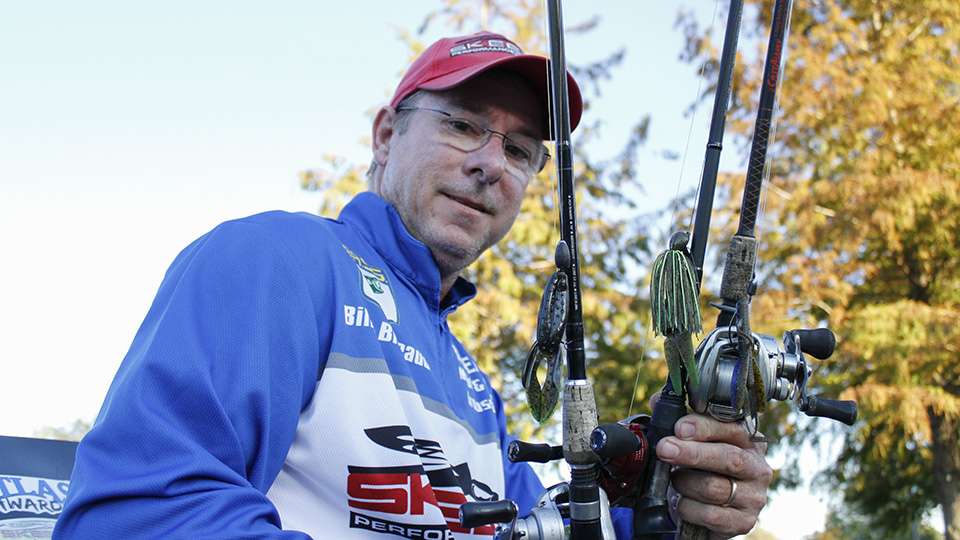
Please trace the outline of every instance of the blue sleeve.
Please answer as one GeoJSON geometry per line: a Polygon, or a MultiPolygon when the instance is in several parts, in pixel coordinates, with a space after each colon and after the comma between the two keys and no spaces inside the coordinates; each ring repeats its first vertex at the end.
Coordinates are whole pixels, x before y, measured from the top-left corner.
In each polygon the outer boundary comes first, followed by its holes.
{"type": "Polygon", "coordinates": [[[507,434],[506,429],[506,422],[502,400],[497,392],[493,392],[500,428],[501,451],[504,470],[505,486],[506,491],[505,498],[512,500],[518,505],[518,516],[527,516],[544,490],[544,486],[529,464],[524,462],[516,463],[510,461],[507,455],[509,443],[517,438],[507,434]]]}
{"type": "Polygon", "coordinates": [[[141,538],[306,539],[307,534],[282,531],[278,513],[265,494],[277,475],[295,435],[299,415],[312,396],[319,370],[319,342],[316,313],[308,287],[290,252],[260,224],[240,221],[223,224],[189,246],[174,261],[110,388],[95,425],[79,446],[70,491],[53,537],[61,539],[141,538]]]}

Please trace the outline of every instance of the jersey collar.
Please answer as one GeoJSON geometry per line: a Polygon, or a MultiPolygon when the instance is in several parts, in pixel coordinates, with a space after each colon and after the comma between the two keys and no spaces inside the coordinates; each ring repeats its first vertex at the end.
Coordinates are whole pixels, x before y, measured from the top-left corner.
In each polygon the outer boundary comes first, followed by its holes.
{"type": "Polygon", "coordinates": [[[409,233],[396,209],[376,194],[369,192],[364,192],[355,196],[339,215],[341,221],[356,228],[393,270],[410,280],[424,299],[438,312],[446,315],[476,296],[476,286],[467,280],[459,276],[442,303],[440,297],[440,274],[436,263],[428,247],[409,233]]]}

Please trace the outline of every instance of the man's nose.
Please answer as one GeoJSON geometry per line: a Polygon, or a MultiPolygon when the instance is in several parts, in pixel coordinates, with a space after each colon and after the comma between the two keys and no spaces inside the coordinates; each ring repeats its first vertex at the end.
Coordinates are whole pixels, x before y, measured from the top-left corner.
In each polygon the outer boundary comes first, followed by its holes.
{"type": "Polygon", "coordinates": [[[468,176],[475,177],[482,182],[491,184],[500,180],[505,173],[506,161],[503,136],[498,133],[491,132],[489,139],[481,147],[467,154],[464,164],[468,176]]]}

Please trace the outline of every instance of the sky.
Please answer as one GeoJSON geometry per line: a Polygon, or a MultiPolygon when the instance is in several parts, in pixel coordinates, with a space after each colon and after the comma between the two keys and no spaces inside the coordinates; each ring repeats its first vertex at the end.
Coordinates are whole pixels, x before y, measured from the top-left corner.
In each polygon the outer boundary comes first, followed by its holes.
{"type": "MultiPolygon", "coordinates": [[[[299,189],[298,172],[321,166],[325,155],[338,155],[356,164],[367,163],[371,112],[386,103],[410,58],[398,32],[415,29],[427,13],[442,6],[439,0],[419,0],[337,3],[297,0],[270,3],[232,0],[144,2],[114,0],[21,2],[0,0],[0,311],[0,385],[6,405],[0,414],[0,435],[30,436],[44,426],[67,426],[77,419],[92,420],[170,262],[184,246],[222,221],[271,209],[317,212],[320,194],[299,189]]],[[[699,91],[694,68],[677,60],[684,39],[674,25],[678,9],[693,10],[705,25],[713,19],[715,3],[708,0],[652,2],[605,0],[597,31],[567,38],[567,59],[571,65],[596,60],[622,46],[628,53],[584,118],[601,122],[600,139],[590,147],[596,156],[614,156],[638,119],[652,114],[648,144],[639,151],[647,211],[663,207],[678,190],[696,187],[706,138],[710,102],[700,106],[693,120],[683,113],[699,91]],[[663,158],[664,150],[680,154],[689,147],[685,164],[663,158]]],[[[761,517],[761,527],[784,539],[798,539],[823,527],[824,495],[805,489],[776,495],[761,517]]],[[[565,21],[571,26],[596,14],[598,3],[566,2],[565,21]]],[[[434,24],[423,38],[427,42],[457,31],[434,24]]],[[[722,40],[723,13],[718,16],[714,37],[722,40]]],[[[726,167],[736,167],[737,156],[726,156],[726,167]]],[[[478,17],[462,34],[481,28],[478,17]]]]}

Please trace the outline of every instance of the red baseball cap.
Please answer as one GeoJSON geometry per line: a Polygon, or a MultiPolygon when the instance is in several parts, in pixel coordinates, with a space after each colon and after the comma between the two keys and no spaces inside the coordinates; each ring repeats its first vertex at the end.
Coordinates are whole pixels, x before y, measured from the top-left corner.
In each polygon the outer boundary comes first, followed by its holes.
{"type": "MultiPolygon", "coordinates": [[[[542,99],[544,118],[549,118],[548,101],[547,96],[549,87],[547,65],[548,59],[542,56],[525,54],[516,44],[501,35],[488,32],[479,32],[472,35],[439,39],[424,51],[412,64],[400,82],[390,103],[390,107],[396,107],[402,100],[420,89],[431,90],[446,90],[457,86],[493,68],[512,71],[525,78],[542,99]]],[[[568,71],[567,81],[570,109],[571,131],[577,127],[582,113],[582,98],[578,85],[568,71]]]]}

